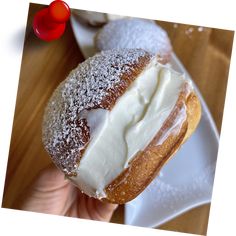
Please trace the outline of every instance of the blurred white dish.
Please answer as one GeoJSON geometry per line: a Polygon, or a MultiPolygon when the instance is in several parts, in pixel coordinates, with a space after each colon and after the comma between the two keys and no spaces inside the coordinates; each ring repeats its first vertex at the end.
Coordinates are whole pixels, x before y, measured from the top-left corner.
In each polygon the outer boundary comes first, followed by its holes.
{"type": "Polygon", "coordinates": [[[77,16],[78,17],[86,23],[88,23],[93,26],[100,26],[113,20],[124,18],[123,16],[115,15],[107,13],[95,12],[88,11],[84,10],[73,10],[73,15],[77,16]]]}
{"type": "MultiPolygon", "coordinates": [[[[192,136],[181,148],[177,153],[164,167],[161,171],[158,177],[154,179],[150,185],[136,198],[125,205],[125,224],[148,227],[156,227],[164,223],[186,211],[197,206],[210,202],[212,193],[213,182],[218,149],[219,137],[217,129],[207,106],[201,94],[195,84],[193,83],[202,105],[202,117],[199,125],[196,131],[192,136]]],[[[85,25],[72,15],[71,18],[71,24],[77,42],[85,58],[92,56],[96,53],[93,42],[94,35],[99,28],[92,27],[85,25]]],[[[175,70],[185,74],[191,79],[191,78],[175,54],[173,52],[170,64],[175,70]]]]}

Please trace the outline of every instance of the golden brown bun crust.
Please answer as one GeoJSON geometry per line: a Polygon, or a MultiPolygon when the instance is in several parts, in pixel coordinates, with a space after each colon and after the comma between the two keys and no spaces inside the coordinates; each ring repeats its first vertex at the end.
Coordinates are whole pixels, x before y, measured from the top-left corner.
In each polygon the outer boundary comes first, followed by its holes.
{"type": "Polygon", "coordinates": [[[182,93],[180,96],[175,109],[172,113],[170,117],[164,124],[162,128],[144,151],[138,153],[130,163],[129,167],[116,178],[112,183],[107,186],[105,190],[107,197],[102,200],[114,203],[123,204],[133,199],[143,191],[148,185],[157,175],[160,170],[170,159],[178,150],[181,146],[190,136],[196,128],[199,122],[201,115],[201,106],[199,101],[195,93],[192,93],[185,99],[182,93]],[[184,99],[187,110],[187,118],[185,122],[184,122],[178,135],[171,135],[164,141],[162,145],[157,146],[156,144],[161,135],[161,133],[166,131],[171,124],[172,126],[175,116],[178,116],[178,112],[183,104],[184,99]]]}

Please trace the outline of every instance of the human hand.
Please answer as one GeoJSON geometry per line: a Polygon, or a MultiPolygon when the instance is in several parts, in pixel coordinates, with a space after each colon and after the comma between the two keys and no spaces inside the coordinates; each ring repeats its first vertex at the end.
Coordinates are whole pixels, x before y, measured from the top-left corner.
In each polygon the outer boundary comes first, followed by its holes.
{"type": "Polygon", "coordinates": [[[115,204],[105,203],[93,198],[91,198],[84,194],[77,188],[72,184],[71,184],[69,180],[65,179],[64,174],[60,171],[54,166],[51,166],[43,170],[42,170],[27,190],[16,203],[15,208],[28,211],[38,212],[59,215],[67,216],[103,221],[110,221],[112,215],[114,211],[118,205],[115,204]]]}

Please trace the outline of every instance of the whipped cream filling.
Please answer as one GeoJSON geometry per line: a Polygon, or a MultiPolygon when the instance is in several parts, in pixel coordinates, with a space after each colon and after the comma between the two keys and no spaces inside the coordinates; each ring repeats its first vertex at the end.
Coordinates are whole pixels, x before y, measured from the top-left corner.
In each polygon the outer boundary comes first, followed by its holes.
{"type": "MultiPolygon", "coordinates": [[[[96,109],[82,112],[81,116],[87,119],[91,134],[91,140],[86,148],[77,170],[77,176],[71,177],[71,180],[84,192],[88,195],[98,198],[107,197],[103,189],[128,167],[129,163],[138,152],[145,149],[161,128],[163,124],[174,108],[184,84],[187,82],[184,76],[158,63],[155,57],[145,69],[117,101],[111,111],[103,109],[96,109]]],[[[173,126],[173,132],[179,129],[186,118],[186,109],[181,109],[180,115],[176,121],[176,125],[173,126]]],[[[165,142],[165,136],[160,139],[165,142]]],[[[167,133],[171,133],[171,128],[167,133]]],[[[157,145],[161,145],[160,140],[157,145]]]]}

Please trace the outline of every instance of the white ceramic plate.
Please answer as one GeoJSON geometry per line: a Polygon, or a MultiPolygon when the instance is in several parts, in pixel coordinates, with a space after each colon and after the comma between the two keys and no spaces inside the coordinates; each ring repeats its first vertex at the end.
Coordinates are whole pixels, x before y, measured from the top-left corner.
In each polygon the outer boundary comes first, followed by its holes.
{"type": "MultiPolygon", "coordinates": [[[[203,98],[195,84],[193,83],[202,105],[202,117],[199,125],[196,131],[171,160],[164,166],[159,175],[138,197],[125,205],[125,224],[148,227],[156,227],[164,223],[186,211],[197,206],[210,202],[212,193],[213,182],[218,148],[219,136],[215,124],[203,98]]],[[[93,38],[98,29],[84,24],[75,16],[72,15],[71,20],[72,28],[77,42],[85,58],[92,56],[96,53],[93,44],[93,38]]],[[[170,64],[175,70],[185,74],[191,79],[189,75],[175,54],[173,52],[170,64]]]]}

